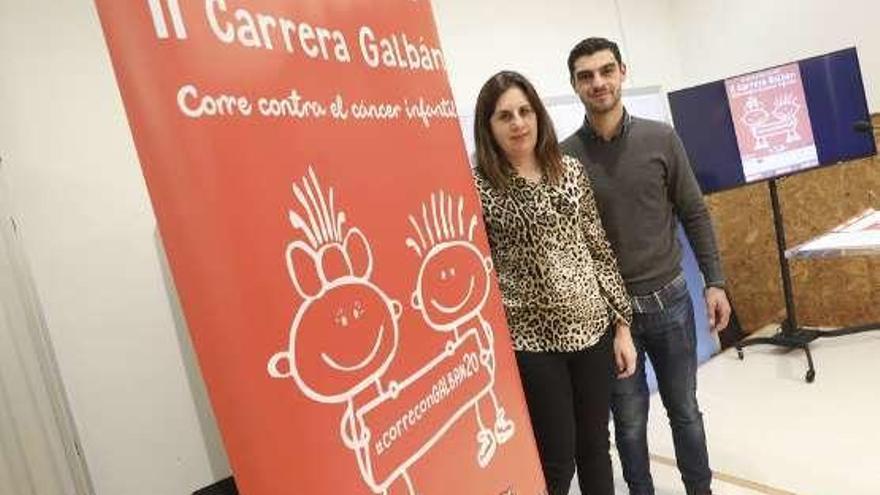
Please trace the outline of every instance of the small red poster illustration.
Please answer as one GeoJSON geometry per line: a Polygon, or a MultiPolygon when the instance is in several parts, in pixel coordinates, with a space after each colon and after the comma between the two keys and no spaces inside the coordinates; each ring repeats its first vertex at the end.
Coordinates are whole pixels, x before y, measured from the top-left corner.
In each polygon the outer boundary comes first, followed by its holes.
{"type": "Polygon", "coordinates": [[[728,79],[725,84],[745,177],[748,182],[790,173],[818,164],[818,155],[814,140],[802,81],[798,64],[795,63],[728,79]]]}

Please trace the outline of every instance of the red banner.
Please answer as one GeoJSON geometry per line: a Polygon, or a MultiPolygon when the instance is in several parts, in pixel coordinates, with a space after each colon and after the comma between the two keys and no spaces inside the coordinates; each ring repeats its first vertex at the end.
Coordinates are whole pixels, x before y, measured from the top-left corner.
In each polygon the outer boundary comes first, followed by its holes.
{"type": "Polygon", "coordinates": [[[537,494],[545,491],[472,182],[429,1],[418,0],[362,0],[260,1],[96,0],[97,6],[159,227],[201,367],[240,491],[249,495],[306,494],[537,494]]]}

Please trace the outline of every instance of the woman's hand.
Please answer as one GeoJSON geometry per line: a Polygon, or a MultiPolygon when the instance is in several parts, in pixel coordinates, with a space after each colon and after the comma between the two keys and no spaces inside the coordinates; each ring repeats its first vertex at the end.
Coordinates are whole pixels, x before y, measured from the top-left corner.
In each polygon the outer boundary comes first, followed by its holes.
{"type": "Polygon", "coordinates": [[[636,368],[637,356],[630,330],[630,326],[623,321],[619,321],[616,325],[614,340],[614,353],[617,375],[617,379],[623,379],[632,376],[636,368]]]}

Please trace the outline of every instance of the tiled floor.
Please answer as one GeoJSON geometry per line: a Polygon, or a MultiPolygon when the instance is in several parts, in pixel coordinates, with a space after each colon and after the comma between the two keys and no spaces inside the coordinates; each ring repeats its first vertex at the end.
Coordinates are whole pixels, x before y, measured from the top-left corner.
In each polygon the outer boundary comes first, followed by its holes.
{"type": "MultiPolygon", "coordinates": [[[[716,474],[713,488],[716,495],[792,494],[803,495],[880,495],[880,335],[879,331],[831,339],[820,339],[811,344],[817,373],[815,383],[809,384],[804,381],[806,362],[802,351],[784,352],[768,345],[745,348],[745,361],[740,361],[733,349],[716,356],[700,368],[698,392],[707,430],[711,464],[716,474]]],[[[674,453],[665,412],[656,395],[652,400],[649,440],[654,458],[652,465],[658,495],[684,494],[674,462],[674,453]]],[[[618,494],[628,493],[617,468],[618,494]]],[[[571,495],[580,493],[575,487],[571,495]]]]}

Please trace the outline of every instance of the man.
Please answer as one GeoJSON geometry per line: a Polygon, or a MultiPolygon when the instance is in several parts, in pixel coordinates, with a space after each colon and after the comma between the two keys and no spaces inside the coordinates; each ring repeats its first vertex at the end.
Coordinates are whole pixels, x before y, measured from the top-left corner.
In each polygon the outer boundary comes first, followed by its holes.
{"type": "Polygon", "coordinates": [[[586,107],[585,125],[563,142],[563,151],[581,159],[591,180],[605,230],[616,253],[635,313],[632,329],[637,355],[636,374],[616,382],[612,402],[617,447],[631,495],[654,494],[647,442],[647,426],[649,399],[644,366],[646,352],[650,357],[658,379],[659,389],[672,429],[678,467],[688,494],[711,494],[711,478],[704,427],[696,396],[696,367],[694,310],[680,266],[681,250],[675,233],[679,219],[695,252],[706,283],[705,297],[710,325],[715,332],[726,327],[730,313],[711,220],[680,139],[669,125],[629,115],[621,102],[621,90],[627,72],[616,43],[602,38],[589,38],[574,46],[567,61],[572,85],[586,107]]]}

